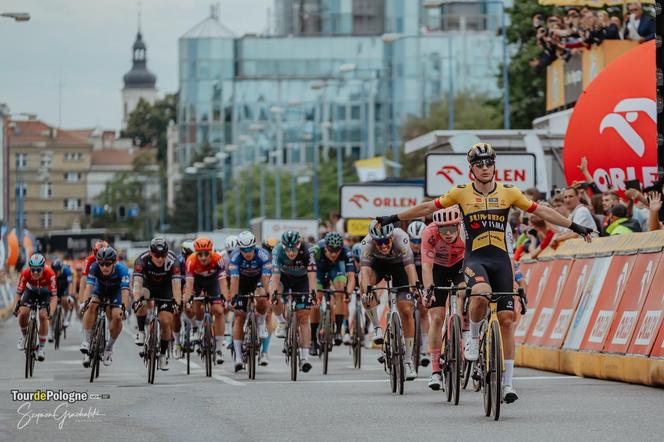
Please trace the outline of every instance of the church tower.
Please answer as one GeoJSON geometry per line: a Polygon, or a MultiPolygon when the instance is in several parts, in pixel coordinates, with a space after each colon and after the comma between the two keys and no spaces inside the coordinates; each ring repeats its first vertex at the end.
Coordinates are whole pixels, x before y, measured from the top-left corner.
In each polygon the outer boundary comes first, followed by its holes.
{"type": "Polygon", "coordinates": [[[139,22],[139,26],[135,41],[132,48],[132,69],[124,75],[124,86],[122,90],[123,110],[122,130],[126,129],[129,116],[136,106],[141,98],[151,103],[155,101],[157,92],[156,87],[156,76],[147,70],[146,61],[146,46],[143,40],[139,22]]]}

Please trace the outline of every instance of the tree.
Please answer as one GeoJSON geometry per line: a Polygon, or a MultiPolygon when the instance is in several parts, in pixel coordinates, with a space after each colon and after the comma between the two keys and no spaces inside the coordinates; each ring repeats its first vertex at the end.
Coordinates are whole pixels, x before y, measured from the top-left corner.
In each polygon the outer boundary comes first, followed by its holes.
{"type": "MultiPolygon", "coordinates": [[[[538,57],[541,51],[537,46],[532,20],[533,15],[538,14],[546,16],[556,11],[550,7],[540,5],[538,2],[530,0],[514,0],[514,6],[507,10],[511,18],[511,22],[507,30],[507,38],[510,45],[510,59],[508,68],[509,78],[509,91],[511,126],[515,128],[531,128],[534,119],[545,113],[546,77],[540,70],[536,70],[529,64],[532,59],[538,57]]],[[[498,109],[502,109],[502,100],[493,100],[493,105],[498,109]]],[[[503,88],[502,73],[497,75],[498,87],[503,88]]]]}
{"type": "Polygon", "coordinates": [[[176,121],[177,111],[177,94],[169,94],[151,104],[141,98],[129,117],[127,125],[127,129],[123,132],[123,136],[130,138],[134,140],[134,144],[140,147],[150,146],[157,149],[157,160],[164,164],[166,161],[167,137],[167,130],[170,120],[176,121]]]}
{"type": "MultiPolygon", "coordinates": [[[[456,95],[454,101],[455,107],[454,112],[455,118],[454,125],[455,129],[496,129],[501,127],[502,115],[498,109],[490,104],[488,95],[482,94],[476,94],[465,91],[456,95]]],[[[435,130],[448,129],[449,117],[447,99],[444,98],[431,104],[428,115],[424,117],[410,117],[406,122],[402,130],[402,136],[404,140],[412,139],[435,130]]],[[[402,166],[401,171],[401,177],[423,177],[425,172],[425,162],[424,158],[427,153],[424,149],[407,155],[402,152],[401,161],[402,166]]]]}

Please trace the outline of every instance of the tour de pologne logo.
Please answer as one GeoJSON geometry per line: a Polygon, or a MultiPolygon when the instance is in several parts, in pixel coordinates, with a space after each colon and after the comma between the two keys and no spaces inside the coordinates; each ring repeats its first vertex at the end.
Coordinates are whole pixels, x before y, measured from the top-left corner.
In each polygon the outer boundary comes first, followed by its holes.
{"type": "Polygon", "coordinates": [[[77,406],[77,402],[84,402],[97,399],[110,399],[110,394],[103,394],[73,391],[50,390],[21,391],[13,388],[10,392],[12,401],[22,403],[16,408],[17,419],[16,427],[18,431],[41,423],[50,421],[54,422],[60,431],[69,423],[98,422],[105,414],[101,413],[97,407],[91,406],[77,406]]]}

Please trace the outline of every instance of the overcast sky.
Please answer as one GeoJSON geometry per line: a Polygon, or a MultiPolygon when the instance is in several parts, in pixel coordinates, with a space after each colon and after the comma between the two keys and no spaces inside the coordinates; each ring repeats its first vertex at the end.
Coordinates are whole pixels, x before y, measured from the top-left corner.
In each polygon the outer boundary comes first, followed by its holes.
{"type": "MultiPolygon", "coordinates": [[[[8,105],[12,113],[26,112],[35,113],[46,122],[54,125],[58,124],[58,85],[61,71],[64,85],[62,89],[62,128],[79,128],[99,125],[107,129],[119,129],[121,121],[121,99],[122,77],[131,67],[131,47],[136,37],[138,0],[1,0],[0,12],[29,12],[32,20],[21,23],[5,18],[0,18],[0,101],[8,105]]],[[[210,4],[219,0],[141,0],[143,38],[147,45],[148,69],[157,75],[157,85],[160,95],[178,90],[177,41],[179,37],[209,15],[210,4]]],[[[220,21],[239,35],[250,32],[262,32],[267,26],[268,8],[273,7],[273,0],[221,0],[220,5],[220,21]]]]}

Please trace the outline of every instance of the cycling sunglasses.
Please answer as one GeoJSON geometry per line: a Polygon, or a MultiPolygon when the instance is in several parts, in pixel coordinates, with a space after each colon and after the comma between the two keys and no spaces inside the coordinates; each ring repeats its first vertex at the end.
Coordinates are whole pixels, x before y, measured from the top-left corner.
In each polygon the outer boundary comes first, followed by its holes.
{"type": "Polygon", "coordinates": [[[410,239],[410,242],[413,244],[417,245],[421,244],[422,241],[420,237],[420,239],[415,238],[417,239],[410,239]]]}
{"type": "Polygon", "coordinates": [[[113,266],[114,262],[112,261],[101,261],[103,262],[98,262],[99,266],[102,267],[109,267],[113,266]]]}
{"type": "Polygon", "coordinates": [[[391,238],[388,238],[384,239],[374,239],[375,243],[379,245],[386,245],[390,243],[391,242],[391,238]]]}
{"type": "Polygon", "coordinates": [[[250,253],[254,251],[254,247],[244,247],[239,250],[243,253],[250,253]]]}
{"type": "Polygon", "coordinates": [[[30,267],[30,272],[33,273],[41,273],[43,270],[43,268],[41,267],[30,267]]]}
{"type": "Polygon", "coordinates": [[[454,233],[457,232],[458,229],[456,225],[452,225],[450,226],[439,226],[438,229],[439,233],[442,234],[454,233]]]}
{"type": "Polygon", "coordinates": [[[198,256],[202,257],[206,257],[210,256],[210,252],[204,251],[201,251],[197,252],[198,256]]]}
{"type": "Polygon", "coordinates": [[[333,248],[328,246],[326,246],[326,250],[327,249],[329,253],[334,253],[332,254],[338,253],[340,252],[342,248],[341,247],[337,248],[333,248]]]}
{"type": "Polygon", "coordinates": [[[489,168],[495,165],[495,160],[489,159],[483,159],[485,160],[480,160],[473,163],[472,165],[475,167],[481,168],[485,167],[489,168]]]}
{"type": "Polygon", "coordinates": [[[160,258],[165,258],[167,255],[167,253],[151,253],[152,257],[162,259],[160,258]]]}

